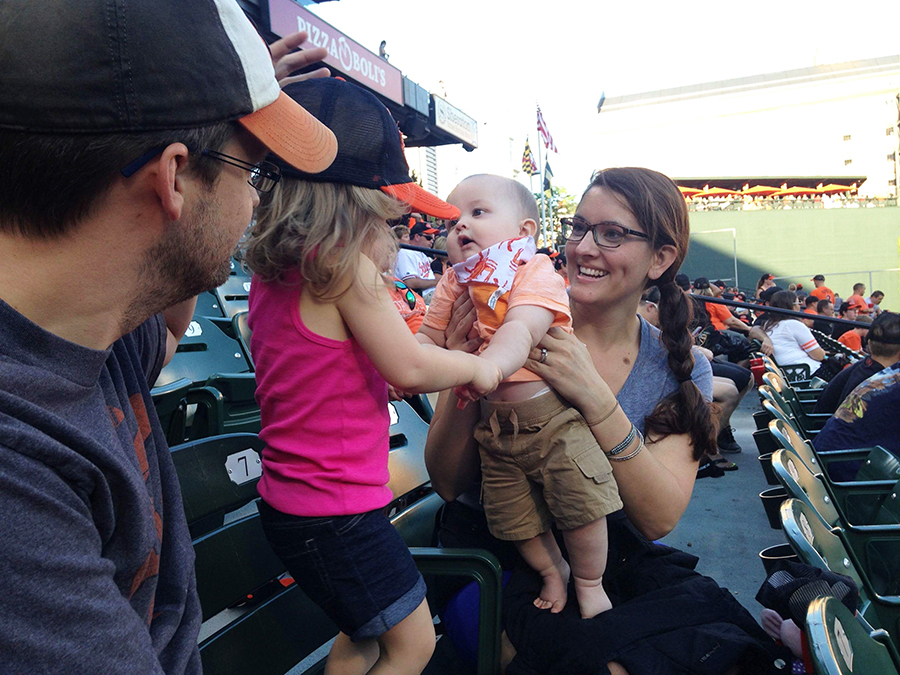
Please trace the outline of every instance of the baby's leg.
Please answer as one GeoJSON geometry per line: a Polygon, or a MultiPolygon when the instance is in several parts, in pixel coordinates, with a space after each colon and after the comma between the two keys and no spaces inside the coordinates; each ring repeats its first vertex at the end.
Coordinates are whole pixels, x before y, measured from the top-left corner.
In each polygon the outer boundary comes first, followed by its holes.
{"type": "Polygon", "coordinates": [[[410,614],[396,625],[377,639],[380,649],[380,656],[372,668],[368,671],[370,675],[419,675],[429,662],[435,647],[435,633],[431,613],[426,600],[424,598],[419,606],[410,614]]]}
{"type": "Polygon", "coordinates": [[[534,600],[534,605],[540,609],[550,609],[551,613],[560,613],[564,607],[567,599],[567,588],[570,572],[569,566],[564,559],[550,530],[530,539],[515,542],[520,554],[527,563],[542,576],[543,584],[540,596],[534,600]]]}
{"type": "Polygon", "coordinates": [[[340,632],[334,642],[327,659],[325,669],[325,675],[357,675],[368,673],[377,660],[380,652],[378,643],[374,638],[354,642],[344,633],[340,632]]]}
{"type": "Polygon", "coordinates": [[[564,531],[563,535],[569,555],[576,594],[582,618],[590,618],[611,608],[612,604],[602,585],[602,577],[606,567],[608,543],[606,518],[602,517],[594,521],[571,530],[564,531]]]}

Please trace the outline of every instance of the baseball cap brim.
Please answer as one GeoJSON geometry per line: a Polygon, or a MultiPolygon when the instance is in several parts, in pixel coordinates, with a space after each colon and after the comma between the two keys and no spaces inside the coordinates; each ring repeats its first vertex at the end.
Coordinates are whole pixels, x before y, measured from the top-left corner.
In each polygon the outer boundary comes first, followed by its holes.
{"type": "Polygon", "coordinates": [[[272,103],[238,120],[251,134],[268,147],[270,151],[295,168],[308,173],[317,173],[325,170],[331,165],[337,155],[337,141],[333,132],[282,91],[277,99],[272,103]]]}
{"type": "Polygon", "coordinates": [[[460,218],[460,209],[447,203],[426,191],[413,182],[384,186],[380,189],[395,198],[409,205],[416,211],[439,218],[451,220],[460,218]]]}

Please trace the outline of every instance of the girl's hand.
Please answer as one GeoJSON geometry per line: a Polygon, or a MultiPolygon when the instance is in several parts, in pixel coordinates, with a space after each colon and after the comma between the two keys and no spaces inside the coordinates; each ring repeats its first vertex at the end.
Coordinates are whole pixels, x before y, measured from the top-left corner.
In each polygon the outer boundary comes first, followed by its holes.
{"type": "Polygon", "coordinates": [[[463,351],[469,353],[475,353],[483,342],[474,327],[476,312],[474,305],[467,292],[462,294],[453,302],[450,319],[445,332],[445,345],[446,349],[463,351]]]}
{"type": "Polygon", "coordinates": [[[567,400],[581,412],[585,419],[598,419],[609,407],[614,398],[608,386],[597,372],[590,354],[584,344],[574,335],[566,332],[558,327],[553,327],[531,351],[525,367],[540,376],[561,396],[567,400]],[[543,363],[541,363],[542,349],[546,349],[547,353],[543,363]]]}
{"type": "Polygon", "coordinates": [[[475,376],[472,381],[467,385],[454,388],[454,392],[459,400],[456,408],[463,410],[470,401],[474,401],[494,391],[502,380],[502,371],[499,366],[485,359],[477,358],[475,376]]]}
{"type": "Polygon", "coordinates": [[[326,66],[311,72],[291,76],[293,73],[310,65],[324,60],[328,55],[327,49],[318,47],[294,51],[306,41],[308,36],[306,32],[302,31],[284,37],[271,44],[269,47],[273,62],[276,78],[281,88],[289,84],[310,79],[330,76],[330,71],[326,66]]]}

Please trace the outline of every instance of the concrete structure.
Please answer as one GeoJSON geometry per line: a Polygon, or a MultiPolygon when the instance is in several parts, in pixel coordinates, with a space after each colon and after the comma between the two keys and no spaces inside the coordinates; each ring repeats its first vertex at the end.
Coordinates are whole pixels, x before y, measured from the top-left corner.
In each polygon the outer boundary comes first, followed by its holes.
{"type": "Polygon", "coordinates": [[[676,178],[724,176],[868,176],[859,195],[883,197],[896,196],[898,168],[898,121],[900,106],[900,55],[779,72],[650,92],[607,98],[597,118],[598,137],[597,154],[603,166],[628,165],[649,166],[676,178]]]}

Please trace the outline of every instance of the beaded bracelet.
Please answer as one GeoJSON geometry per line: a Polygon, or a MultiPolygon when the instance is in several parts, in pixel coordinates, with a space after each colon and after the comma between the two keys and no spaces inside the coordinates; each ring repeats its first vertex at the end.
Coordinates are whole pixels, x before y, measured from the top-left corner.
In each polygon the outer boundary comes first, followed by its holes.
{"type": "Polygon", "coordinates": [[[637,430],[633,423],[629,433],[625,439],[609,451],[604,451],[607,456],[611,458],[622,453],[631,443],[634,440],[637,430]]]}
{"type": "Polygon", "coordinates": [[[593,427],[598,425],[602,423],[608,419],[616,410],[620,406],[617,399],[614,406],[596,422],[587,422],[587,427],[593,427]]]}
{"type": "Polygon", "coordinates": [[[627,455],[623,457],[609,457],[610,461],[616,461],[620,462],[630,460],[642,451],[645,447],[643,434],[639,430],[638,432],[639,442],[635,450],[627,455]]]}

